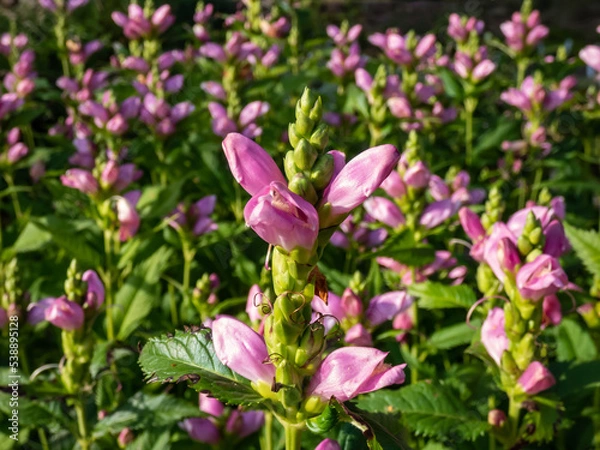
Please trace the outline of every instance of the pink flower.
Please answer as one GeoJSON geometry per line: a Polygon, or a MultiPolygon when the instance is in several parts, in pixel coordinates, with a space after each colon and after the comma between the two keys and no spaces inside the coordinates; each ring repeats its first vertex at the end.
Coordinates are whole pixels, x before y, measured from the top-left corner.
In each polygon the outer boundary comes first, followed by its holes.
{"type": "Polygon", "coordinates": [[[260,288],[258,284],[254,284],[250,289],[247,297],[246,308],[246,312],[250,318],[251,322],[257,322],[262,320],[262,316],[260,308],[263,301],[263,293],[260,288]]]}
{"type": "Polygon", "coordinates": [[[454,215],[460,206],[460,204],[450,199],[445,199],[443,200],[434,202],[426,206],[422,213],[419,221],[421,225],[428,229],[434,228],[442,223],[454,215]]]}
{"type": "Polygon", "coordinates": [[[319,443],[315,449],[316,450],[341,450],[341,448],[338,442],[332,439],[328,438],[319,443]]]}
{"type": "Polygon", "coordinates": [[[410,167],[405,173],[403,179],[405,184],[412,187],[416,189],[420,189],[425,188],[428,184],[431,173],[425,164],[421,161],[418,161],[410,167]]]}
{"type": "Polygon", "coordinates": [[[344,402],[361,394],[371,392],[395,384],[400,384],[405,381],[404,364],[392,367],[383,363],[387,353],[373,348],[359,347],[350,347],[335,350],[325,358],[311,379],[307,389],[307,394],[317,396],[326,402],[333,396],[339,401],[344,402]]]}
{"type": "Polygon", "coordinates": [[[261,381],[271,386],[275,374],[275,367],[268,362],[269,356],[264,339],[244,323],[231,317],[225,316],[220,316],[212,322],[212,335],[216,355],[223,364],[253,382],[261,381]]]}
{"type": "Polygon", "coordinates": [[[562,314],[561,305],[556,295],[550,295],[543,298],[543,323],[546,325],[550,324],[555,325],[559,325],[562,320],[562,314]]]}
{"type": "Polygon", "coordinates": [[[222,415],[224,411],[225,405],[215,398],[211,397],[208,394],[202,393],[199,396],[199,407],[200,411],[204,412],[213,416],[218,417],[222,415]]]}
{"type": "Polygon", "coordinates": [[[541,363],[537,361],[534,361],[528,366],[519,379],[518,383],[525,393],[531,395],[535,395],[553,386],[556,382],[555,378],[549,370],[541,363]]]}
{"type": "Polygon", "coordinates": [[[125,241],[131,238],[136,234],[140,224],[140,218],[135,208],[141,196],[141,191],[131,191],[118,198],[116,203],[117,217],[120,224],[119,237],[121,241],[125,241]]]}
{"type": "Polygon", "coordinates": [[[372,326],[376,326],[393,319],[397,315],[407,310],[412,305],[414,298],[410,296],[404,291],[391,291],[372,298],[366,311],[365,315],[372,326]]]}
{"type": "Polygon", "coordinates": [[[69,300],[65,296],[55,299],[45,310],[45,320],[62,329],[68,331],[72,331],[81,328],[84,323],[84,312],[82,307],[78,304],[69,300]]]}
{"type": "Polygon", "coordinates": [[[238,133],[230,133],[223,142],[222,146],[232,174],[238,183],[251,195],[255,195],[272,182],[278,182],[286,185],[286,180],[277,165],[268,153],[252,140],[238,133]]]}
{"type": "Polygon", "coordinates": [[[314,247],[318,233],[319,223],[317,212],[313,206],[301,197],[289,191],[285,184],[278,182],[272,182],[253,196],[244,208],[244,215],[247,225],[253,229],[262,239],[273,245],[281,246],[288,252],[297,248],[310,249],[314,247]]]}
{"type": "Polygon", "coordinates": [[[27,320],[30,325],[35,325],[45,320],[45,312],[48,307],[53,304],[56,298],[46,298],[34,303],[29,303],[27,310],[28,311],[27,320]]]}
{"type": "Polygon", "coordinates": [[[259,430],[264,424],[264,413],[261,411],[251,411],[243,412],[237,409],[232,411],[225,426],[225,429],[227,433],[235,436],[240,439],[242,439],[259,430]]]}
{"type": "Polygon", "coordinates": [[[84,193],[92,195],[97,193],[99,188],[98,183],[91,173],[85,170],[79,169],[69,169],[65,174],[61,176],[61,183],[65,186],[79,190],[84,193]]]}
{"type": "Polygon", "coordinates": [[[497,222],[493,226],[491,233],[484,242],[483,258],[490,267],[498,279],[503,283],[505,278],[504,265],[504,261],[501,260],[499,251],[500,241],[505,238],[509,240],[514,244],[518,241],[507,225],[501,222],[497,222]]]}
{"type": "Polygon", "coordinates": [[[371,347],[373,344],[372,338],[370,333],[363,324],[357,323],[348,329],[344,337],[344,342],[350,345],[356,346],[371,347]]]}
{"type": "Polygon", "coordinates": [[[341,223],[349,212],[362,203],[375,191],[388,176],[400,158],[398,151],[394,146],[388,144],[369,149],[361,153],[342,168],[338,175],[333,178],[323,194],[322,199],[317,209],[326,217],[321,217],[320,228],[327,228],[341,223]]]}
{"type": "Polygon", "coordinates": [[[588,45],[582,49],[579,53],[580,58],[586,65],[590,67],[595,71],[600,73],[600,46],[588,45]]]}
{"type": "Polygon", "coordinates": [[[88,270],[82,274],[82,281],[87,282],[87,291],[86,295],[85,304],[88,308],[95,310],[99,309],[104,302],[105,296],[105,290],[103,284],[98,275],[94,270],[88,270]]]}
{"type": "Polygon", "coordinates": [[[387,198],[375,196],[367,199],[364,203],[364,207],[368,214],[378,221],[393,228],[395,228],[405,223],[405,218],[403,214],[396,204],[387,198]]]}
{"type": "Polygon", "coordinates": [[[202,418],[188,418],[179,424],[180,428],[187,432],[190,438],[195,441],[207,444],[214,445],[218,444],[220,442],[221,438],[219,430],[216,426],[210,419],[202,418]]]}
{"type": "Polygon", "coordinates": [[[567,276],[557,259],[549,255],[541,254],[533,261],[524,265],[517,274],[516,279],[517,286],[520,293],[524,298],[536,301],[544,297],[554,294],[567,286],[568,282],[567,276]]]}
{"type": "Polygon", "coordinates": [[[499,365],[501,364],[501,359],[504,351],[508,350],[509,342],[505,329],[505,317],[503,309],[497,307],[490,310],[487,317],[483,323],[481,330],[481,341],[491,358],[499,365]]]}

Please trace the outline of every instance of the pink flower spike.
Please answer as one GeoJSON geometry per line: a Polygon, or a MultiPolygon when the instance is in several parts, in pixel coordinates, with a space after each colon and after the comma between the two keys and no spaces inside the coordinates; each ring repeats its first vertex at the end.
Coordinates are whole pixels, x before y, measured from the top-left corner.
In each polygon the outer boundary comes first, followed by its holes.
{"type": "Polygon", "coordinates": [[[556,382],[555,378],[549,370],[541,363],[537,361],[534,361],[528,366],[519,379],[518,383],[525,393],[531,395],[535,395],[553,386],[556,382]]]}
{"type": "Polygon", "coordinates": [[[500,366],[503,352],[508,350],[509,342],[505,329],[505,315],[503,309],[497,307],[490,310],[487,317],[484,321],[481,330],[481,341],[491,358],[500,366]]]}
{"type": "Polygon", "coordinates": [[[268,362],[269,356],[264,339],[244,323],[232,317],[226,316],[219,316],[212,322],[212,335],[216,355],[223,364],[253,382],[261,381],[271,386],[275,373],[275,367],[268,362]]]}
{"type": "Polygon", "coordinates": [[[366,200],[381,184],[388,176],[400,158],[398,150],[392,145],[387,144],[366,150],[350,161],[331,182],[323,195],[319,208],[320,209],[328,203],[331,208],[327,217],[322,218],[321,228],[327,228],[341,222],[349,212],[366,200]]]}
{"type": "Polygon", "coordinates": [[[373,348],[358,347],[342,348],[335,350],[324,359],[317,371],[312,377],[307,390],[307,394],[319,396],[323,401],[328,401],[333,395],[338,401],[344,402],[355,397],[360,394],[371,392],[395,384],[400,384],[405,381],[404,364],[392,367],[383,363],[387,353],[373,348]]]}
{"type": "Polygon", "coordinates": [[[283,184],[287,184],[286,180],[278,167],[269,154],[261,147],[250,139],[238,133],[229,133],[223,142],[222,146],[231,171],[237,182],[251,195],[255,195],[272,182],[278,182],[283,184]]]}
{"type": "Polygon", "coordinates": [[[56,299],[45,309],[45,319],[57,327],[67,331],[72,331],[81,328],[84,323],[84,312],[81,306],[63,296],[56,299]]]}
{"type": "Polygon", "coordinates": [[[244,215],[247,225],[253,229],[262,239],[271,244],[281,246],[288,252],[298,248],[303,249],[312,249],[315,244],[318,233],[319,223],[317,212],[313,206],[301,197],[289,191],[285,184],[278,182],[272,182],[253,196],[244,208],[244,215]]]}

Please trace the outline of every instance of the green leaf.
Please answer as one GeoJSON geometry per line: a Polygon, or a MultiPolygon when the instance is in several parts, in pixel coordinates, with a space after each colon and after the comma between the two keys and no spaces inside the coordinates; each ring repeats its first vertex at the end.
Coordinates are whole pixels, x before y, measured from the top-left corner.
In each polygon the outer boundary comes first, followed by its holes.
{"type": "Polygon", "coordinates": [[[589,389],[600,387],[600,360],[586,362],[573,364],[562,374],[558,376],[559,380],[557,385],[558,393],[561,398],[568,398],[574,395],[584,394],[589,396],[589,389]]]}
{"type": "Polygon", "coordinates": [[[477,140],[473,151],[475,155],[491,149],[498,150],[505,139],[510,135],[512,131],[518,129],[518,124],[513,120],[499,120],[496,124],[487,131],[481,134],[477,140]]]}
{"type": "MultiPolygon", "coordinates": [[[[52,239],[56,244],[67,252],[80,263],[86,266],[96,267],[101,265],[101,252],[88,243],[97,237],[90,232],[95,225],[92,221],[88,220],[79,221],[67,220],[53,216],[47,216],[40,218],[32,218],[30,223],[40,230],[51,235],[52,239]]],[[[36,232],[33,228],[29,231],[35,234],[36,232]]],[[[30,241],[29,236],[25,242],[30,241]]],[[[47,236],[42,234],[41,237],[47,236]]]]}
{"type": "Polygon", "coordinates": [[[52,234],[32,222],[29,221],[15,242],[12,248],[15,253],[24,253],[32,251],[36,251],[40,249],[45,245],[52,240],[52,234]]]}
{"type": "Polygon", "coordinates": [[[470,287],[466,285],[448,286],[441,283],[428,281],[423,283],[414,284],[408,287],[408,292],[414,296],[419,297],[419,307],[426,309],[469,308],[475,303],[476,299],[475,293],[470,287]]]}
{"type": "Polygon", "coordinates": [[[390,257],[403,264],[413,267],[419,267],[431,263],[435,258],[435,251],[433,247],[429,245],[417,243],[410,231],[406,230],[387,240],[384,246],[373,252],[367,252],[360,256],[359,259],[371,259],[380,256],[390,257]]]}
{"type": "Polygon", "coordinates": [[[381,390],[359,397],[357,407],[372,412],[389,413],[400,412],[406,425],[418,435],[447,439],[452,435],[457,435],[466,440],[473,441],[489,429],[488,423],[480,419],[476,413],[467,409],[464,404],[446,386],[421,382],[413,385],[403,387],[396,391],[381,390]]]}
{"type": "Polygon", "coordinates": [[[171,448],[171,432],[167,429],[157,428],[159,429],[150,429],[145,431],[130,444],[127,448],[127,450],[167,450],[171,448]]]}
{"type": "Polygon", "coordinates": [[[594,360],[597,356],[597,351],[593,340],[587,331],[582,328],[578,323],[566,317],[556,329],[557,347],[557,357],[558,361],[589,361],[594,360]]]}
{"type": "Polygon", "coordinates": [[[578,229],[566,223],[564,223],[565,232],[569,241],[575,252],[590,273],[600,278],[600,234],[594,231],[578,229]]]}
{"type": "Polygon", "coordinates": [[[473,327],[476,327],[476,323],[472,322],[470,326],[465,323],[460,323],[443,328],[433,333],[426,342],[440,350],[447,350],[458,346],[470,344],[476,331],[473,327]]]}
{"type": "Polygon", "coordinates": [[[443,83],[445,93],[451,98],[457,98],[459,101],[464,96],[464,92],[462,86],[456,78],[453,73],[446,69],[442,69],[439,73],[441,79],[443,83]]]}
{"type": "Polygon", "coordinates": [[[210,336],[210,329],[200,329],[199,331],[186,333],[178,331],[173,337],[164,336],[150,339],[143,349],[139,361],[142,369],[148,378],[154,381],[171,382],[179,382],[187,380],[193,382],[192,387],[199,391],[210,391],[213,396],[226,403],[241,404],[255,404],[260,402],[264,399],[252,388],[249,381],[222,364],[216,355],[210,336]]]}
{"type": "Polygon", "coordinates": [[[167,186],[150,186],[144,189],[136,207],[140,213],[141,218],[163,217],[168,215],[176,206],[180,196],[181,189],[186,180],[185,177],[174,182],[167,186]]]}
{"type": "Polygon", "coordinates": [[[556,433],[555,428],[555,424],[559,418],[559,412],[557,407],[538,402],[538,409],[527,413],[523,420],[523,428],[529,428],[533,430],[533,434],[525,433],[525,440],[538,443],[541,442],[549,442],[554,438],[556,433]],[[529,423],[534,426],[528,427],[529,423]]]}
{"type": "Polygon", "coordinates": [[[173,251],[166,247],[161,247],[149,258],[135,268],[125,283],[117,293],[115,299],[114,317],[115,327],[118,331],[117,338],[124,341],[139,325],[151,311],[159,296],[160,286],[156,282],[166,268],[173,251]]]}
{"type": "Polygon", "coordinates": [[[94,437],[99,437],[105,434],[117,434],[123,429],[127,427],[134,430],[164,427],[173,425],[184,418],[200,416],[197,404],[193,404],[177,397],[165,394],[153,395],[138,391],[113,413],[97,423],[93,431],[94,437]]]}

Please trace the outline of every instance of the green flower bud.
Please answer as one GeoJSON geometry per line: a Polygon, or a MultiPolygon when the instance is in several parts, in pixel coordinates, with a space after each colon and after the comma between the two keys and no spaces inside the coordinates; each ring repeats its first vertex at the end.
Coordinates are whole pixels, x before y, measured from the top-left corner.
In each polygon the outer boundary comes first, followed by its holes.
{"type": "Polygon", "coordinates": [[[514,360],[514,359],[510,352],[506,351],[502,354],[501,363],[501,368],[506,372],[514,376],[520,372],[518,367],[514,360]]]}
{"type": "Polygon", "coordinates": [[[323,190],[329,183],[331,179],[333,173],[334,167],[334,163],[333,156],[329,154],[324,154],[318,158],[313,166],[312,170],[310,174],[310,180],[316,190],[323,190]]]}
{"type": "Polygon", "coordinates": [[[294,123],[290,123],[288,126],[288,138],[291,145],[291,146],[295,148],[298,144],[299,140],[302,137],[298,135],[296,131],[296,127],[294,123]]]}
{"type": "Polygon", "coordinates": [[[288,187],[291,191],[299,195],[305,199],[312,204],[316,203],[318,199],[315,189],[310,181],[302,174],[298,173],[299,174],[294,175],[290,181],[288,187]]]}
{"type": "Polygon", "coordinates": [[[330,430],[338,423],[339,419],[339,413],[336,408],[331,406],[331,404],[328,404],[322,413],[318,416],[307,421],[307,425],[308,429],[314,433],[318,434],[325,433],[330,430]]]}
{"type": "Polygon", "coordinates": [[[517,240],[517,247],[519,251],[522,255],[527,255],[533,250],[533,246],[530,242],[525,235],[521,235],[517,240]]]}
{"type": "Polygon", "coordinates": [[[296,115],[295,130],[299,135],[304,136],[310,136],[316,122],[313,120],[299,108],[299,103],[296,108],[296,115]]]}
{"type": "Polygon", "coordinates": [[[296,354],[295,362],[298,367],[302,367],[316,356],[321,353],[325,342],[325,329],[323,325],[317,322],[317,323],[312,324],[306,328],[301,338],[298,350],[296,354]]]}
{"type": "Polygon", "coordinates": [[[317,126],[317,128],[313,133],[310,138],[310,143],[320,150],[323,151],[327,145],[329,138],[329,128],[326,124],[322,123],[317,126]]]}
{"type": "Polygon", "coordinates": [[[296,165],[294,161],[294,151],[290,150],[286,154],[284,158],[284,171],[287,179],[290,180],[294,177],[293,176],[300,172],[300,169],[296,165]]]}
{"type": "Polygon", "coordinates": [[[521,370],[525,370],[534,357],[535,346],[533,345],[535,344],[533,335],[528,333],[524,335],[522,339],[518,342],[514,348],[512,353],[516,364],[521,370]]]}
{"type": "Polygon", "coordinates": [[[539,246],[543,245],[543,241],[544,237],[542,229],[538,227],[534,229],[529,233],[529,241],[535,246],[539,246]]]}
{"type": "Polygon", "coordinates": [[[307,170],[311,169],[314,163],[318,156],[318,152],[306,139],[302,138],[299,141],[293,152],[294,160],[297,167],[301,170],[307,170]]]}
{"type": "Polygon", "coordinates": [[[318,97],[313,107],[310,112],[309,116],[312,121],[318,122],[321,120],[323,112],[323,108],[322,101],[321,97],[318,97]]]}
{"type": "Polygon", "coordinates": [[[308,116],[315,105],[319,98],[317,95],[312,92],[313,91],[306,86],[301,97],[297,104],[300,109],[308,116]]]}

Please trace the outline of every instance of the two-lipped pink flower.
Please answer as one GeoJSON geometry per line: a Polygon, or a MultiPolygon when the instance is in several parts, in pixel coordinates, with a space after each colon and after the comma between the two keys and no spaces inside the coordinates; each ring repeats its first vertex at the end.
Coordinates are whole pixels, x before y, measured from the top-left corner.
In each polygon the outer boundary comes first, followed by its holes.
{"type": "Polygon", "coordinates": [[[533,361],[530,364],[520,377],[518,383],[521,388],[526,394],[535,395],[551,387],[556,384],[556,380],[552,374],[541,362],[533,361]]]}
{"type": "Polygon", "coordinates": [[[137,233],[140,223],[140,217],[136,210],[136,206],[141,196],[141,192],[136,190],[137,191],[131,191],[118,198],[116,202],[117,219],[118,219],[120,225],[119,232],[119,237],[121,241],[125,241],[133,237],[137,233]]]}
{"type": "Polygon", "coordinates": [[[81,328],[84,323],[84,313],[83,309],[79,304],[72,301],[63,296],[55,299],[48,305],[44,312],[45,320],[62,329],[68,331],[72,331],[81,328]]]}
{"type": "Polygon", "coordinates": [[[505,329],[505,315],[503,309],[496,307],[491,309],[483,323],[481,330],[481,341],[491,358],[499,365],[501,364],[501,359],[504,351],[508,350],[509,342],[505,329]]]}
{"type": "Polygon", "coordinates": [[[447,30],[447,34],[457,42],[462,43],[466,42],[473,31],[478,34],[482,34],[484,27],[484,22],[473,17],[462,17],[455,13],[449,15],[449,24],[447,30]]]}
{"type": "Polygon", "coordinates": [[[184,227],[190,229],[195,236],[199,236],[218,229],[218,225],[209,217],[213,212],[216,205],[216,195],[208,195],[186,208],[185,204],[180,203],[175,210],[171,214],[169,218],[169,225],[177,229],[184,227]]]}
{"type": "Polygon", "coordinates": [[[568,277],[555,257],[545,254],[541,254],[534,260],[521,267],[517,274],[516,279],[517,287],[522,297],[535,301],[537,301],[547,296],[552,295],[568,286],[568,277]]]}
{"type": "Polygon", "coordinates": [[[171,5],[163,5],[154,11],[151,17],[146,17],[143,8],[135,3],[128,6],[128,15],[118,12],[113,12],[111,16],[114,22],[123,29],[123,32],[126,37],[133,40],[143,38],[148,38],[155,34],[161,34],[167,30],[174,22],[175,18],[171,13],[171,5]]]}
{"type": "Polygon", "coordinates": [[[508,46],[517,53],[522,53],[537,46],[539,42],[543,40],[549,33],[549,29],[545,26],[541,24],[540,18],[540,14],[538,10],[534,10],[526,16],[518,12],[513,13],[510,21],[503,22],[500,26],[500,28],[505,37],[508,46]]]}
{"type": "Polygon", "coordinates": [[[93,310],[98,310],[104,302],[105,298],[105,288],[97,273],[92,270],[87,270],[82,274],[82,279],[87,285],[87,290],[84,301],[84,306],[93,310]]]}
{"type": "MultiPolygon", "coordinates": [[[[262,135],[262,128],[255,123],[258,118],[264,115],[269,111],[270,107],[267,102],[259,101],[254,101],[245,106],[240,112],[236,120],[229,116],[226,108],[218,102],[209,102],[208,109],[212,118],[211,125],[213,131],[217,136],[225,137],[230,133],[239,132],[243,135],[252,139],[262,135]]],[[[215,85],[205,86],[206,89],[210,88],[212,90],[216,89],[215,93],[219,93],[217,89],[215,85]]]]}
{"type": "Polygon", "coordinates": [[[323,402],[327,402],[333,396],[342,403],[361,394],[378,390],[391,385],[400,384],[405,381],[405,375],[403,370],[406,365],[390,366],[383,363],[388,353],[373,348],[359,347],[348,347],[335,350],[325,358],[311,379],[306,391],[307,395],[319,397],[323,402]]]}

